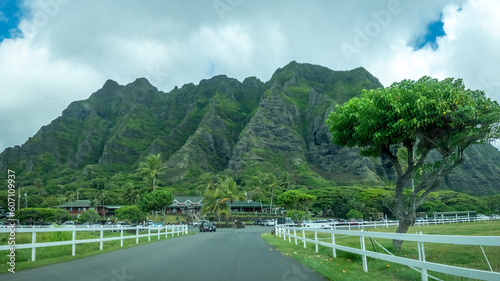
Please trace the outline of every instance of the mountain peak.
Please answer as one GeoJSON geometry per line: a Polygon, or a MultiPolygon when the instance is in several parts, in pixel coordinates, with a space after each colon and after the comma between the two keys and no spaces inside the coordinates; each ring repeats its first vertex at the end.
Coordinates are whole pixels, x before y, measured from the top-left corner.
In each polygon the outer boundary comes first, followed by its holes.
{"type": "Polygon", "coordinates": [[[149,82],[146,78],[142,77],[141,77],[139,78],[138,78],[133,82],[127,85],[128,86],[130,85],[138,87],[136,86],[138,86],[146,88],[148,90],[159,90],[149,82]]]}

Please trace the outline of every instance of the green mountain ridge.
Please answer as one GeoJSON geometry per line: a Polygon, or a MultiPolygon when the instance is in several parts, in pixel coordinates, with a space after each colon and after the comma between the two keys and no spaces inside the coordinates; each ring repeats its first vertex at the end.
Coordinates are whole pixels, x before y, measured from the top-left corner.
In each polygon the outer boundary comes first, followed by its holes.
{"type": "MultiPolygon", "coordinates": [[[[221,75],[200,81],[198,85],[186,84],[167,93],[160,91],[142,77],[127,85],[120,85],[110,79],[87,99],[71,103],[60,116],[41,129],[21,146],[8,148],[0,154],[0,171],[16,170],[18,182],[24,186],[34,185],[35,178],[42,179],[47,195],[61,194],[79,188],[102,189],[110,190],[131,182],[137,187],[145,184],[134,175],[139,162],[150,154],[161,154],[168,169],[160,178],[162,183],[183,194],[194,194],[194,185],[199,175],[205,172],[229,175],[240,181],[261,171],[279,174],[285,171],[292,174],[296,183],[310,189],[341,185],[381,186],[395,177],[390,162],[383,158],[373,159],[359,156],[356,149],[341,148],[332,144],[325,121],[335,106],[361,94],[361,90],[382,87],[379,80],[362,67],[347,71],[335,71],[316,65],[292,62],[276,71],[267,83],[253,77],[246,78],[243,82],[221,75]]],[[[479,195],[495,194],[500,192],[497,180],[500,173],[500,152],[490,145],[472,147],[466,151],[466,163],[444,181],[443,188],[479,195]]]]}

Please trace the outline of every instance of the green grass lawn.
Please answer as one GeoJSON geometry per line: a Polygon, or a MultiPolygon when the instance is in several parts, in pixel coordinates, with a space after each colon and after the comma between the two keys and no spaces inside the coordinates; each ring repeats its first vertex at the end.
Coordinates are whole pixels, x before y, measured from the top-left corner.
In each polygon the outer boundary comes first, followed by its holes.
{"type": "MultiPolygon", "coordinates": [[[[157,235],[152,235],[149,242],[147,237],[139,237],[139,243],[136,245],[136,238],[123,239],[123,247],[120,246],[120,240],[106,241],[103,244],[103,250],[100,250],[100,242],[80,244],[76,245],[75,256],[72,256],[72,245],[45,247],[36,249],[36,260],[32,262],[31,257],[32,249],[19,249],[15,251],[16,257],[16,261],[15,272],[26,269],[33,268],[45,265],[72,260],[95,255],[121,249],[123,249],[155,242],[165,240],[165,233],[162,231],[159,241],[157,235]]],[[[61,232],[43,232],[37,233],[37,243],[46,242],[67,241],[72,240],[72,232],[61,232]]],[[[76,231],[76,240],[100,238],[100,231],[76,231]]],[[[0,251],[0,273],[6,272],[11,267],[7,264],[8,260],[7,256],[11,251],[0,251]]],[[[32,233],[16,233],[16,244],[31,244],[32,233]]],[[[120,237],[120,232],[105,231],[102,237],[120,237]]],[[[7,240],[9,233],[0,233],[0,245],[7,245],[7,240]]],[[[132,232],[124,231],[123,236],[135,236],[135,230],[132,232]]],[[[143,230],[138,234],[147,234],[148,230],[143,230]]],[[[157,230],[151,228],[151,234],[155,234],[157,230]]],[[[167,239],[173,239],[170,232],[167,239]]],[[[178,237],[177,234],[173,238],[178,237]]]]}
{"type": "MultiPolygon", "coordinates": [[[[284,255],[297,260],[331,280],[421,280],[420,273],[404,265],[389,263],[384,261],[368,258],[368,274],[363,271],[361,256],[354,254],[337,250],[337,258],[333,258],[332,248],[319,246],[319,252],[315,253],[315,245],[307,242],[307,248],[303,249],[303,242],[299,240],[296,247],[293,238],[291,243],[267,233],[262,237],[276,248],[284,255]]],[[[490,270],[482,251],[479,246],[446,245],[445,244],[425,243],[426,261],[475,269],[490,270]]],[[[500,221],[483,222],[429,226],[416,226],[409,229],[408,233],[422,232],[424,234],[485,236],[500,236],[500,221]]],[[[391,240],[387,239],[375,239],[385,248],[396,255],[419,260],[416,242],[404,242],[402,252],[396,253],[391,240]]],[[[500,272],[500,247],[483,247],[485,252],[494,271],[500,272]]],[[[336,244],[360,249],[360,237],[336,235],[336,244]]],[[[468,280],[470,279],[430,272],[428,273],[444,280],[468,280]]],[[[368,239],[365,239],[366,249],[371,251],[384,252],[380,247],[368,239]]],[[[389,228],[366,229],[366,231],[389,232],[395,232],[395,227],[389,228]]],[[[319,234],[317,239],[327,242],[331,242],[330,234],[319,234]]],[[[306,237],[314,239],[314,232],[306,232],[306,237]]]]}

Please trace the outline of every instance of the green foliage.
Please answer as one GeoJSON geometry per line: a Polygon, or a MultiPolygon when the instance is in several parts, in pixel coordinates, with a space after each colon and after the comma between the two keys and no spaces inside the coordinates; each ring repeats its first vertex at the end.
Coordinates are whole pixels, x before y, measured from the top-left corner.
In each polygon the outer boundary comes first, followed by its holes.
{"type": "MultiPolygon", "coordinates": [[[[440,186],[442,178],[463,162],[463,153],[466,148],[475,143],[484,143],[500,137],[500,127],[497,122],[500,118],[500,107],[497,102],[487,98],[483,92],[466,89],[461,79],[449,78],[441,81],[425,76],[418,81],[404,80],[389,87],[372,90],[364,90],[360,98],[353,98],[343,105],[336,107],[334,112],[330,113],[326,123],[332,135],[332,142],[338,145],[350,147],[358,147],[361,155],[365,156],[378,157],[383,153],[391,162],[396,172],[395,204],[394,213],[400,222],[397,232],[405,233],[415,218],[416,209],[426,200],[428,196],[440,186]],[[418,182],[409,196],[405,198],[405,188],[413,178],[418,182]],[[406,150],[404,157],[398,157],[397,152],[403,146],[406,150]],[[439,157],[429,158],[431,151],[436,152],[439,157]]],[[[394,240],[395,246],[399,251],[402,241],[394,240]]]]}
{"type": "Polygon", "coordinates": [[[95,223],[96,222],[100,219],[100,215],[94,210],[90,209],[81,213],[78,219],[79,221],[84,223],[85,222],[95,223]]]}
{"type": "Polygon", "coordinates": [[[69,216],[68,211],[60,209],[42,208],[26,208],[15,211],[15,218],[19,220],[19,221],[23,223],[44,222],[60,222],[66,220],[69,216]]]}
{"type": "Polygon", "coordinates": [[[437,149],[454,148],[458,146],[466,146],[478,142],[483,143],[499,137],[500,131],[496,124],[500,118],[500,108],[497,102],[486,97],[482,91],[465,90],[462,80],[446,79],[440,82],[428,77],[424,77],[417,81],[407,80],[394,84],[387,88],[379,88],[375,90],[363,91],[361,98],[354,98],[342,106],[337,106],[335,111],[330,113],[327,124],[332,134],[332,141],[339,145],[361,148],[361,154],[368,156],[378,156],[386,151],[388,147],[418,140],[420,149],[427,147],[437,149]]]}
{"type": "Polygon", "coordinates": [[[173,203],[174,197],[170,191],[158,189],[154,191],[143,195],[140,200],[139,205],[142,210],[146,212],[152,211],[156,211],[160,210],[162,214],[165,214],[165,210],[173,203]]]}
{"type": "Polygon", "coordinates": [[[428,216],[432,216],[433,212],[461,211],[476,211],[479,213],[490,213],[491,207],[484,201],[479,199],[468,194],[453,191],[449,190],[443,190],[432,193],[429,197],[429,201],[425,202],[420,206],[419,211],[426,212],[428,216]]]}
{"type": "Polygon", "coordinates": [[[156,185],[158,181],[159,174],[165,170],[167,168],[163,165],[161,155],[148,155],[150,156],[146,157],[145,161],[140,163],[138,170],[138,174],[143,177],[146,179],[144,180],[150,180],[152,183],[152,187],[153,191],[156,190],[156,185]]]}
{"type": "Polygon", "coordinates": [[[316,196],[304,193],[297,190],[290,190],[284,192],[278,196],[278,201],[280,205],[286,208],[293,210],[296,216],[295,218],[300,227],[301,221],[306,217],[299,218],[299,212],[302,211],[306,213],[313,204],[316,199],[316,196]]]}
{"type": "Polygon", "coordinates": [[[361,219],[363,218],[363,214],[360,211],[352,209],[346,214],[347,218],[361,219]]]}
{"type": "Polygon", "coordinates": [[[134,223],[137,223],[141,221],[145,218],[145,213],[141,211],[141,210],[137,205],[133,205],[131,206],[123,206],[116,210],[115,213],[116,218],[122,220],[129,220],[134,223]]]}

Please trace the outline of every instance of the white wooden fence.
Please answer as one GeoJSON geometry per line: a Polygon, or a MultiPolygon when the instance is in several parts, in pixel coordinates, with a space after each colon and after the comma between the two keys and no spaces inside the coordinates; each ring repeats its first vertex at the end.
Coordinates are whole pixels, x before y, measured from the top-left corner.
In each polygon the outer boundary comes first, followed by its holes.
{"type": "MultiPolygon", "coordinates": [[[[120,227],[101,227],[97,226],[89,228],[72,227],[50,228],[40,228],[36,227],[26,228],[16,228],[14,233],[32,233],[32,242],[28,244],[0,245],[0,251],[5,250],[9,250],[12,246],[16,249],[32,249],[32,255],[31,260],[35,262],[36,256],[36,248],[66,245],[72,245],[72,255],[75,256],[76,252],[76,244],[91,243],[100,242],[100,250],[103,250],[103,241],[109,241],[120,240],[121,247],[123,247],[123,240],[135,238],[138,245],[140,237],[148,237],[148,241],[150,241],[152,236],[157,236],[159,241],[161,235],[165,235],[167,239],[169,234],[173,237],[188,233],[187,225],[168,225],[166,226],[154,226],[144,227],[140,226],[120,227]],[[36,235],[41,232],[72,232],[72,240],[51,242],[37,242],[36,235]],[[76,239],[76,232],[86,232],[84,231],[100,232],[100,237],[92,239],[76,239]],[[120,232],[120,236],[112,237],[104,237],[104,232],[120,232]],[[124,236],[123,232],[128,230],[131,231],[135,231],[135,235],[124,236]],[[148,234],[138,234],[142,230],[147,230],[148,234]]],[[[0,233],[10,233],[10,228],[0,228],[0,233]]]]}
{"type": "MultiPolygon", "coordinates": [[[[484,280],[500,280],[500,273],[492,271],[488,271],[458,267],[429,262],[425,261],[425,252],[424,243],[433,243],[463,245],[470,245],[485,246],[500,246],[500,236],[463,236],[408,234],[374,232],[345,230],[323,229],[276,226],[275,229],[277,235],[290,242],[294,239],[297,246],[297,240],[303,241],[304,248],[306,248],[306,242],[314,243],[316,252],[318,252],[318,244],[332,249],[333,255],[336,259],[336,250],[340,250],[361,255],[363,264],[364,271],[368,272],[367,257],[373,258],[406,265],[421,272],[422,280],[427,281],[429,277],[436,278],[427,274],[427,270],[453,275],[484,280]],[[389,253],[385,254],[366,250],[364,237],[386,239],[393,239],[417,242],[419,260],[395,256],[389,253]],[[335,244],[335,235],[339,235],[356,236],[360,237],[360,249],[335,244]],[[318,233],[326,233],[331,235],[331,243],[318,240],[318,233]],[[314,239],[306,238],[305,231],[314,232],[314,239]]],[[[485,254],[486,263],[490,264],[485,254]]]]}
{"type": "MultiPolygon", "coordinates": [[[[314,222],[307,222],[303,224],[303,227],[314,228],[341,230],[365,229],[372,228],[387,228],[391,226],[399,226],[399,221],[364,221],[362,222],[324,222],[320,223],[314,222]]],[[[472,223],[476,222],[485,221],[484,219],[477,219],[473,217],[467,218],[468,217],[462,218],[459,217],[455,218],[440,218],[425,220],[416,220],[414,224],[418,226],[427,225],[449,224],[454,223],[472,223]]]]}

